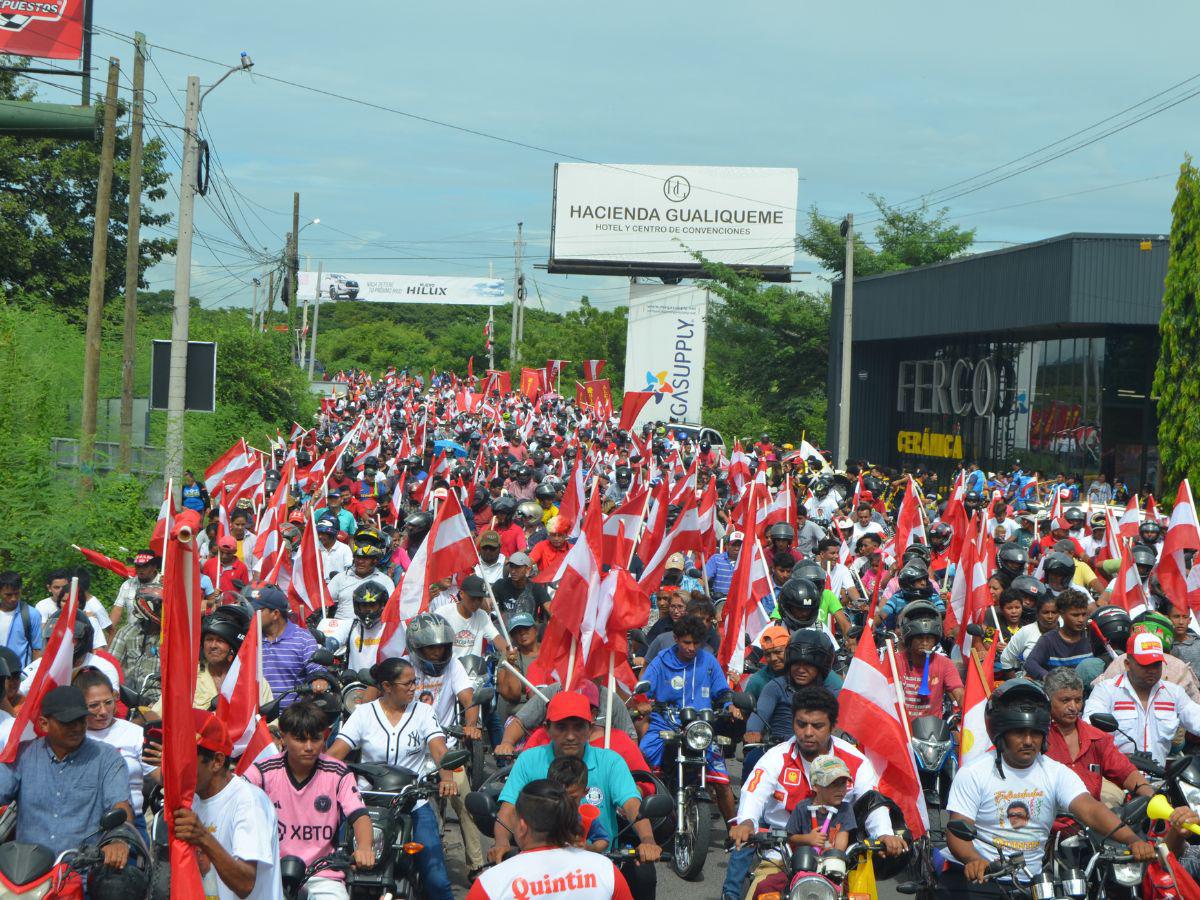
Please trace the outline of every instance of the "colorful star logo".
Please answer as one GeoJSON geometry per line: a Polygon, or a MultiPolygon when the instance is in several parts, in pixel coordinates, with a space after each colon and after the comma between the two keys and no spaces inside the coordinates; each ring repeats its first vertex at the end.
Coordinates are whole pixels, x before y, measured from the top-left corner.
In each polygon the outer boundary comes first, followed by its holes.
{"type": "Polygon", "coordinates": [[[645,390],[654,393],[654,399],[656,404],[660,402],[664,394],[673,394],[673,387],[668,381],[668,371],[661,371],[656,374],[647,370],[646,375],[646,385],[645,390]]]}

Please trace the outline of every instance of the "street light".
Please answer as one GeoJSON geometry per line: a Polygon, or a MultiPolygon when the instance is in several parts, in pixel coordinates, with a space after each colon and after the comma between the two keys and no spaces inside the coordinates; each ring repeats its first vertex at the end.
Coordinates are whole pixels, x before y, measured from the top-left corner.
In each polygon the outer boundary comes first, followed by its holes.
{"type": "Polygon", "coordinates": [[[235,72],[249,71],[253,65],[251,58],[243,51],[238,62],[201,94],[199,76],[188,76],[181,172],[180,206],[176,261],[169,375],[167,422],[165,440],[165,476],[169,484],[179,484],[183,470],[187,355],[189,335],[190,268],[192,255],[194,198],[197,190],[199,147],[199,117],[204,98],[235,72]]]}

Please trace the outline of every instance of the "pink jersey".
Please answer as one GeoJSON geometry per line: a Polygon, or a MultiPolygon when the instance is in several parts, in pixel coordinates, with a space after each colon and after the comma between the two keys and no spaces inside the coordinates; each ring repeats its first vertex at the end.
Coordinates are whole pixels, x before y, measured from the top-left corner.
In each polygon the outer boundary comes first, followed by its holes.
{"type": "MultiPolygon", "coordinates": [[[[320,857],[333,852],[339,825],[344,818],[349,825],[366,812],[354,777],[344,763],[325,755],[318,757],[315,769],[303,785],[294,782],[282,753],[254,764],[244,773],[247,780],[262,789],[274,804],[278,820],[280,857],[291,855],[301,858],[307,866],[320,857]]],[[[315,875],[332,879],[342,879],[342,872],[326,870],[315,875]]]]}

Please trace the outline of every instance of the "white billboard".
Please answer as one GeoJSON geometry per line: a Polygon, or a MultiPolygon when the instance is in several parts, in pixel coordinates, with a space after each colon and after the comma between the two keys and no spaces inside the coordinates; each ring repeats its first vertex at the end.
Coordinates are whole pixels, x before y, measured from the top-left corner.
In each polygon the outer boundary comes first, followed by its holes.
{"type": "MultiPolygon", "coordinates": [[[[500,278],[476,277],[338,273],[324,273],[321,277],[319,294],[323,299],[389,303],[436,303],[460,305],[492,306],[506,303],[504,280],[500,278]]],[[[318,296],[316,272],[300,272],[298,282],[298,299],[312,301],[318,296]]]]}
{"type": "Polygon", "coordinates": [[[692,252],[728,265],[762,270],[779,277],[794,264],[798,175],[797,169],[557,163],[556,167],[549,271],[588,274],[654,274],[664,271],[700,271],[692,252]]]}
{"type": "Polygon", "coordinates": [[[627,348],[624,389],[628,391],[652,391],[655,397],[643,407],[635,424],[640,426],[645,421],[676,421],[701,424],[704,383],[707,313],[709,291],[702,286],[631,284],[627,332],[627,348]]]}

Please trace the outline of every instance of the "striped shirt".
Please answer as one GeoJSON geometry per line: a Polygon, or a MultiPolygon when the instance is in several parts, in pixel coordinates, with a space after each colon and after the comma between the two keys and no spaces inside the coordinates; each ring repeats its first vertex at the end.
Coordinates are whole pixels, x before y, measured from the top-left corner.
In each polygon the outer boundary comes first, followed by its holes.
{"type": "MultiPolygon", "coordinates": [[[[294,622],[288,621],[278,636],[272,639],[264,633],[262,637],[262,668],[264,677],[271,687],[274,696],[278,698],[294,688],[308,674],[320,671],[320,667],[308,663],[309,659],[318,648],[316,640],[308,631],[297,626],[294,622]]],[[[287,697],[281,704],[284,708],[294,701],[294,697],[287,697]]]]}
{"type": "Polygon", "coordinates": [[[726,553],[720,553],[709,558],[704,569],[712,595],[727,595],[733,577],[734,565],[726,553]]]}

